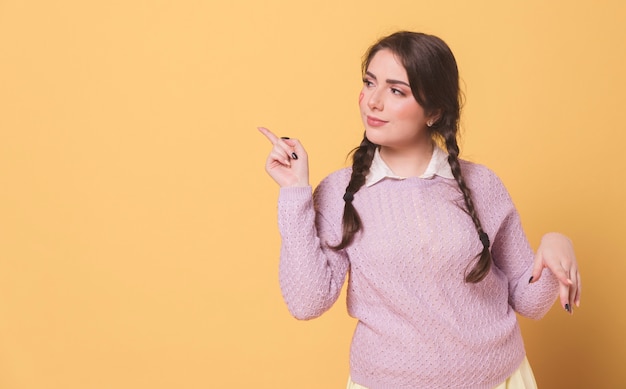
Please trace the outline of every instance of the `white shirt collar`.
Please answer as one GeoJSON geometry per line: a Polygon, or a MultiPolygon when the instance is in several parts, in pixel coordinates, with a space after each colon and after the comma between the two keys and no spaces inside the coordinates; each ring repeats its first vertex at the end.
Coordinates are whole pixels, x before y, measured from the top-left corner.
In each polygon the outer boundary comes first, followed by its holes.
{"type": "MultiPolygon", "coordinates": [[[[448,154],[437,145],[434,145],[433,153],[429,164],[423,174],[418,178],[431,179],[435,176],[439,176],[445,178],[454,179],[447,159],[448,154]]],[[[379,149],[377,148],[374,155],[370,169],[368,176],[367,174],[365,185],[368,187],[377,183],[386,178],[396,179],[401,180],[406,178],[395,174],[384,161],[380,155],[379,149]]]]}

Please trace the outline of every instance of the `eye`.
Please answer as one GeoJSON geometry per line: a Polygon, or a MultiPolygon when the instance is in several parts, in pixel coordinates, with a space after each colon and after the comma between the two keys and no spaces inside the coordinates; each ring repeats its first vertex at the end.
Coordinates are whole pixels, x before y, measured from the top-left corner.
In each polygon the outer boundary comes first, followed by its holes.
{"type": "Polygon", "coordinates": [[[373,86],[374,85],[372,81],[366,78],[364,78],[363,81],[364,86],[369,87],[373,86]]]}
{"type": "Polygon", "coordinates": [[[405,93],[399,89],[395,88],[391,88],[391,93],[395,95],[405,96],[405,93]]]}

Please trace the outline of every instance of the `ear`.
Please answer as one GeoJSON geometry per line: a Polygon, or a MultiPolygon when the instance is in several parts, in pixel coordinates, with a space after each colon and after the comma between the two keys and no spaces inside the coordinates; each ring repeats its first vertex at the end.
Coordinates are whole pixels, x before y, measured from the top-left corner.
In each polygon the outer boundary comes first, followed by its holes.
{"type": "Polygon", "coordinates": [[[427,116],[426,120],[428,127],[431,127],[437,123],[440,119],[442,115],[442,110],[440,109],[436,109],[431,113],[427,116]]]}

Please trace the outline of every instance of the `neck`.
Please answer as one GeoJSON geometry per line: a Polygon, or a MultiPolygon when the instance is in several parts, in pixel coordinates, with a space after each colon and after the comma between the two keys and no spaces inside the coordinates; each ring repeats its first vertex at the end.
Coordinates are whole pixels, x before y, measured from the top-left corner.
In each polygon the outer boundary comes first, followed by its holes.
{"type": "Polygon", "coordinates": [[[393,172],[398,175],[404,177],[412,177],[422,175],[428,166],[432,157],[434,146],[434,142],[430,139],[426,142],[422,142],[410,148],[404,148],[400,149],[384,146],[380,146],[380,156],[393,172]]]}

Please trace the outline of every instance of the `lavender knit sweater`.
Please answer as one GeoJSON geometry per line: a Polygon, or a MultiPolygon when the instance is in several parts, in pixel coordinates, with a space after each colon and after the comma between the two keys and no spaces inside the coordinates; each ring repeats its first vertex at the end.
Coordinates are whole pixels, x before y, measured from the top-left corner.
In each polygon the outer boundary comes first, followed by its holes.
{"type": "Polygon", "coordinates": [[[521,226],[519,216],[504,186],[494,173],[480,165],[462,161],[463,174],[473,194],[474,202],[483,226],[491,240],[494,265],[486,278],[478,284],[464,283],[464,274],[482,248],[478,235],[470,217],[459,206],[464,201],[455,181],[437,176],[431,179],[411,178],[400,180],[386,179],[370,187],[363,187],[355,196],[353,203],[361,217],[364,227],[351,246],[339,253],[329,249],[326,244],[338,244],[342,232],[343,195],[350,176],[350,168],[333,173],[320,183],[313,196],[310,188],[281,188],[279,202],[279,226],[282,238],[280,269],[280,282],[284,298],[291,313],[298,319],[313,319],[330,308],[337,299],[348,272],[347,305],[349,314],[358,320],[351,347],[350,368],[353,381],[371,389],[446,388],[490,389],[502,382],[515,371],[526,355],[515,313],[536,319],[541,318],[555,301],[559,284],[547,269],[537,283],[529,284],[534,256],[521,226]]]}

